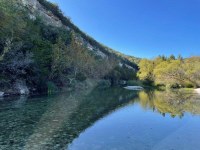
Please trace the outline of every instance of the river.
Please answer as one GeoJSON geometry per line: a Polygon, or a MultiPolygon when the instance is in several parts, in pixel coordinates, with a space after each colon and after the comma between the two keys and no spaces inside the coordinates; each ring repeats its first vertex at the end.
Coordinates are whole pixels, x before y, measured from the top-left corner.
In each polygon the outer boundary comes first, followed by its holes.
{"type": "Polygon", "coordinates": [[[24,96],[12,98],[4,98],[0,99],[0,150],[200,150],[200,95],[193,93],[193,91],[184,90],[164,91],[131,91],[121,88],[110,88],[108,89],[89,89],[54,95],[46,96],[28,97],[24,96]]]}

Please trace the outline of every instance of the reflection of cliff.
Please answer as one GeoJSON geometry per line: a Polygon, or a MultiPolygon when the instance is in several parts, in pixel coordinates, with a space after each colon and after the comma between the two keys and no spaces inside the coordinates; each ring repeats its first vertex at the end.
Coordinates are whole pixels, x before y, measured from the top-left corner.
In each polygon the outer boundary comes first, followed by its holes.
{"type": "Polygon", "coordinates": [[[43,149],[41,150],[62,149],[66,147],[66,146],[84,130],[90,126],[96,121],[115,109],[124,105],[137,96],[137,93],[128,91],[123,89],[113,88],[114,89],[98,90],[99,89],[94,90],[90,89],[83,91],[74,92],[70,94],[65,94],[57,96],[38,98],[26,99],[24,98],[17,101],[6,101],[1,103],[0,120],[1,118],[0,127],[1,131],[0,136],[0,149],[7,149],[11,150],[18,149],[27,149],[32,150],[43,149]]]}
{"type": "Polygon", "coordinates": [[[200,114],[200,98],[198,98],[198,95],[196,95],[191,92],[186,92],[182,90],[177,90],[175,91],[163,91],[165,92],[157,91],[153,91],[145,92],[143,91],[139,93],[140,101],[141,106],[146,109],[147,108],[152,108],[152,109],[157,111],[163,115],[164,117],[166,113],[168,113],[173,117],[177,116],[182,117],[183,117],[185,112],[187,112],[193,114],[200,114]]]}
{"type": "Polygon", "coordinates": [[[59,142],[60,147],[57,149],[61,149],[68,144],[72,142],[75,138],[79,136],[80,133],[90,126],[99,119],[103,117],[114,110],[125,105],[131,100],[137,96],[137,93],[124,90],[125,89],[112,88],[114,89],[98,90],[99,89],[94,90],[90,93],[84,96],[85,95],[80,95],[79,100],[77,99],[79,101],[79,105],[78,106],[73,112],[70,116],[69,120],[65,123],[63,123],[62,129],[57,132],[58,137],[54,139],[51,144],[54,145],[59,142]],[[70,133],[71,134],[66,134],[66,133],[70,133]]]}

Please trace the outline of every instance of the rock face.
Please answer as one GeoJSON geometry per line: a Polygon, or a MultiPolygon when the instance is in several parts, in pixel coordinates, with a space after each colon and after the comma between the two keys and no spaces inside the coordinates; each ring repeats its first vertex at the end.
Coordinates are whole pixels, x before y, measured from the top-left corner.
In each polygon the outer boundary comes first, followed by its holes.
{"type": "MultiPolygon", "coordinates": [[[[47,91],[49,87],[46,81],[50,81],[61,87],[65,85],[62,81],[67,83],[66,79],[53,79],[47,76],[51,73],[53,59],[52,55],[56,55],[51,51],[54,51],[54,47],[57,38],[62,36],[68,39],[62,39],[63,44],[69,44],[72,36],[69,34],[73,34],[74,41],[84,47],[84,50],[88,50],[99,64],[105,60],[107,64],[106,68],[111,74],[105,79],[109,80],[112,73],[112,65],[116,63],[116,68],[118,63],[121,68],[117,68],[119,73],[116,75],[122,76],[122,70],[132,70],[128,72],[133,72],[133,68],[138,68],[122,54],[120,54],[113,50],[101,44],[83,32],[66,18],[60,13],[59,15],[59,10],[56,5],[50,3],[44,0],[11,0],[15,3],[9,3],[8,7],[17,6],[16,8],[23,11],[22,15],[14,15],[11,23],[13,28],[15,28],[13,36],[9,35],[8,38],[4,40],[4,34],[2,34],[3,40],[0,40],[0,97],[12,95],[22,95],[33,94],[47,91]],[[18,21],[22,24],[18,26],[14,27],[13,24],[18,21]],[[31,26],[26,21],[30,22],[31,26]],[[67,33],[62,35],[65,31],[67,33]]],[[[68,67],[64,73],[71,75],[73,71],[73,67],[68,67]]],[[[5,23],[6,34],[11,29],[9,23],[5,23]]],[[[107,74],[106,70],[104,74],[97,77],[103,79],[107,74]]],[[[101,83],[107,85],[113,84],[114,80],[111,83],[107,82],[101,83]]],[[[99,75],[103,72],[104,67],[99,67],[101,69],[99,75]]],[[[125,81],[120,82],[120,84],[124,85],[125,81]]],[[[4,18],[10,18],[6,14],[4,18]]],[[[93,66],[98,68],[97,64],[93,66]]],[[[90,76],[96,76],[96,73],[90,76]]],[[[2,1],[9,2],[6,0],[0,0],[2,1]]],[[[97,72],[95,68],[93,72],[97,72]]],[[[86,67],[84,67],[83,71],[86,67]]]]}
{"type": "MultiPolygon", "coordinates": [[[[36,16],[38,16],[42,17],[43,20],[46,25],[50,25],[56,27],[64,27],[68,30],[74,30],[67,26],[63,25],[59,18],[54,15],[51,11],[45,9],[38,1],[39,0],[20,0],[25,8],[26,7],[27,7],[30,13],[29,15],[30,19],[35,20],[36,18],[36,16]]],[[[101,57],[105,59],[106,57],[107,59],[107,55],[100,50],[89,43],[82,37],[79,35],[77,35],[77,40],[87,47],[89,49],[87,50],[93,51],[96,55],[101,57]]]]}
{"type": "MultiPolygon", "coordinates": [[[[18,0],[21,1],[24,6],[28,8],[30,14],[29,15],[30,19],[35,20],[37,16],[40,16],[43,20],[46,25],[50,25],[56,27],[63,27],[67,29],[68,30],[73,30],[73,29],[63,24],[61,20],[57,17],[49,10],[45,9],[44,6],[42,6],[38,0],[18,0]]],[[[100,57],[104,59],[108,59],[108,58],[107,54],[100,49],[96,47],[89,42],[79,34],[77,34],[77,40],[87,47],[89,51],[92,51],[95,55],[100,57]]],[[[123,64],[130,69],[134,69],[134,68],[127,64],[123,64]]],[[[107,51],[109,51],[108,48],[103,48],[107,51]]]]}
{"type": "Polygon", "coordinates": [[[34,20],[38,14],[42,18],[47,25],[50,25],[55,27],[59,27],[63,26],[61,22],[57,17],[53,15],[51,11],[46,10],[37,0],[20,0],[24,6],[28,8],[30,13],[29,16],[31,17],[29,18],[34,20]]]}

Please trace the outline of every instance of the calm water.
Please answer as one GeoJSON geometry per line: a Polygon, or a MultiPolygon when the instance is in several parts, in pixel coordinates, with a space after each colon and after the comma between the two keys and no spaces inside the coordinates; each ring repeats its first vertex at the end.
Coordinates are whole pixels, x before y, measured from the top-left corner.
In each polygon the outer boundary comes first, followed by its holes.
{"type": "Polygon", "coordinates": [[[200,150],[200,95],[187,91],[166,91],[162,92],[156,91],[142,91],[138,92],[130,91],[120,88],[111,88],[106,90],[88,89],[83,91],[73,92],[66,94],[62,94],[51,96],[46,96],[30,98],[24,97],[0,99],[0,150],[200,150]]]}

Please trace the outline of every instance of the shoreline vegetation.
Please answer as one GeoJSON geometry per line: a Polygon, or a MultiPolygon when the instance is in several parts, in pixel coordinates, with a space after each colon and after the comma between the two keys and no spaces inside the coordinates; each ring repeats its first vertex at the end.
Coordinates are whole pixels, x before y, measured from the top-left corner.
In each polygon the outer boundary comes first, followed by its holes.
{"type": "Polygon", "coordinates": [[[173,54],[169,57],[163,56],[159,56],[154,59],[151,60],[147,59],[141,59],[141,60],[138,65],[139,66],[139,70],[137,74],[139,78],[144,84],[149,85],[161,87],[164,86],[168,88],[196,88],[200,87],[200,58],[199,56],[195,56],[187,58],[183,58],[182,56],[178,56],[177,59],[173,54]]]}

